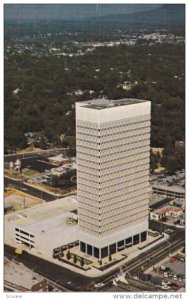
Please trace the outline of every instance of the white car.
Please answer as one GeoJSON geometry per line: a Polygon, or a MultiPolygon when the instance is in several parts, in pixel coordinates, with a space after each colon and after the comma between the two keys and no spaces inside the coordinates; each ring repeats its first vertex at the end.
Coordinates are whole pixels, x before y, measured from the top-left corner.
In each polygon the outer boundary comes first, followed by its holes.
{"type": "Polygon", "coordinates": [[[170,286],[166,285],[164,285],[163,284],[162,289],[166,290],[170,289],[170,286]]]}
{"type": "Polygon", "coordinates": [[[166,280],[167,281],[162,281],[162,285],[167,285],[171,284],[171,282],[166,280]]]}
{"type": "Polygon", "coordinates": [[[104,284],[100,282],[101,283],[98,283],[94,285],[96,288],[103,287],[104,285],[104,284]]]}
{"type": "Polygon", "coordinates": [[[166,272],[164,272],[164,277],[167,278],[168,278],[168,273],[166,272]]]}

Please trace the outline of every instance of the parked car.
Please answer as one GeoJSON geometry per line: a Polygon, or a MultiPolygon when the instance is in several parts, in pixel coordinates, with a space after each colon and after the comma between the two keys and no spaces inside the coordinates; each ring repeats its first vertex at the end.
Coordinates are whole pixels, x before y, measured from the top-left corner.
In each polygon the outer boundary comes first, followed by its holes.
{"type": "Polygon", "coordinates": [[[175,222],[174,220],[174,225],[180,224],[180,220],[176,220],[175,222]]]}
{"type": "Polygon", "coordinates": [[[160,266],[159,270],[165,272],[167,272],[171,270],[170,268],[163,265],[161,266],[160,266]]]}
{"type": "Polygon", "coordinates": [[[164,290],[169,290],[170,288],[171,287],[167,285],[163,285],[162,288],[164,290]]]}
{"type": "Polygon", "coordinates": [[[174,275],[173,278],[176,282],[178,279],[176,275],[174,275]]]}

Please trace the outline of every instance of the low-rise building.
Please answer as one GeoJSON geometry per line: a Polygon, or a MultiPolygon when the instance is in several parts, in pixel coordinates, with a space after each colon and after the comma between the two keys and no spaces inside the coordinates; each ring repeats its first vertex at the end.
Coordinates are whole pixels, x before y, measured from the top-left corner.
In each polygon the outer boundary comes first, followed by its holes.
{"type": "Polygon", "coordinates": [[[51,169],[51,174],[55,176],[61,176],[64,172],[65,174],[65,170],[61,165],[60,167],[54,168],[51,169]]]}
{"type": "Polygon", "coordinates": [[[5,214],[9,212],[13,211],[13,205],[10,203],[6,203],[5,201],[4,206],[4,212],[5,214]]]}
{"type": "Polygon", "coordinates": [[[185,145],[184,141],[182,141],[176,140],[175,143],[175,147],[184,147],[185,145]]]}
{"type": "Polygon", "coordinates": [[[150,212],[150,219],[153,220],[161,220],[166,217],[178,217],[183,213],[183,209],[178,207],[174,207],[170,205],[166,205],[168,206],[165,206],[152,212],[150,212]]]}
{"type": "Polygon", "coordinates": [[[69,159],[67,158],[62,157],[62,155],[56,155],[58,156],[50,157],[48,158],[50,163],[57,166],[65,165],[70,163],[69,159]]]}
{"type": "Polygon", "coordinates": [[[4,288],[7,290],[17,292],[19,291],[24,292],[30,292],[28,291],[37,292],[47,292],[48,290],[48,283],[46,279],[32,270],[31,270],[22,264],[15,261],[10,261],[7,259],[5,259],[4,276],[4,288]]]}
{"type": "Polygon", "coordinates": [[[53,249],[58,247],[72,243],[78,240],[78,228],[77,224],[74,226],[70,226],[67,222],[68,218],[72,218],[73,216],[72,210],[77,210],[77,201],[75,196],[70,196],[65,198],[59,199],[29,208],[22,211],[5,216],[5,244],[13,245],[19,249],[24,250],[41,253],[48,257],[52,257],[53,249]]]}
{"type": "Polygon", "coordinates": [[[184,188],[183,188],[179,186],[174,185],[172,186],[165,185],[161,184],[163,185],[158,184],[160,185],[153,184],[152,187],[153,192],[158,194],[161,195],[165,195],[170,198],[185,198],[185,192],[184,188]]]}

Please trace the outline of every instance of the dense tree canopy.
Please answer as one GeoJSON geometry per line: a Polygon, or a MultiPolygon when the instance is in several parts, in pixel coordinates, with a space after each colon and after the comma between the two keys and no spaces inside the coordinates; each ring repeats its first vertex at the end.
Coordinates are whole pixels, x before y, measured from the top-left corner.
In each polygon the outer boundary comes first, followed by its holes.
{"type": "MultiPolygon", "coordinates": [[[[101,47],[83,56],[74,57],[52,55],[39,57],[32,55],[28,50],[23,53],[10,52],[5,58],[5,152],[14,148],[22,148],[26,146],[25,132],[43,132],[49,142],[58,145],[70,145],[70,156],[75,155],[75,111],[74,106],[75,102],[104,96],[113,99],[128,97],[147,99],[152,101],[151,147],[173,147],[175,140],[184,140],[185,134],[185,90],[184,86],[185,80],[184,73],[185,63],[184,44],[165,44],[143,45],[138,44],[133,46],[122,45],[114,47],[101,47]],[[129,90],[124,90],[121,85],[126,81],[130,82],[133,87],[129,90]],[[66,134],[62,143],[58,137],[62,134],[66,134]],[[16,92],[12,92],[16,89],[20,90],[16,92]]],[[[166,162],[171,164],[171,156],[166,162]]],[[[180,155],[180,154],[172,152],[172,155],[180,155]]]]}

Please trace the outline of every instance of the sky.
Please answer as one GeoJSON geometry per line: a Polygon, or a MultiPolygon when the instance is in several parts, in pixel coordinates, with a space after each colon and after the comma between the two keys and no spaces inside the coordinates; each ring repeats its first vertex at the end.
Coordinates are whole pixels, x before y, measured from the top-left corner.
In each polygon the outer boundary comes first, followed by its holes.
{"type": "Polygon", "coordinates": [[[27,19],[34,20],[47,19],[45,20],[51,19],[74,20],[79,20],[92,17],[97,17],[115,14],[131,13],[139,11],[143,11],[158,8],[161,4],[4,4],[4,14],[5,20],[16,19],[27,19]]]}

